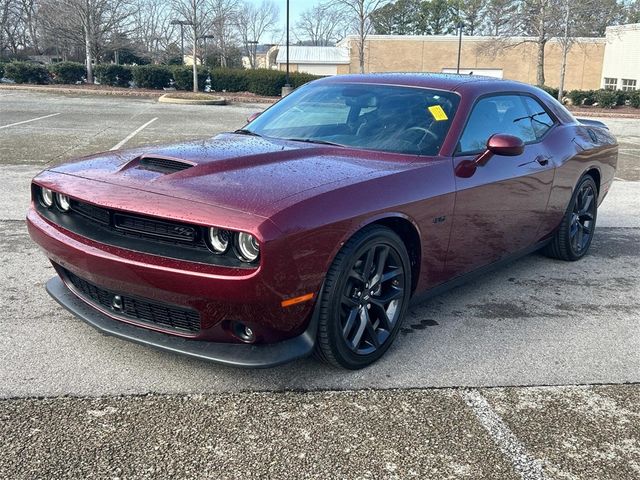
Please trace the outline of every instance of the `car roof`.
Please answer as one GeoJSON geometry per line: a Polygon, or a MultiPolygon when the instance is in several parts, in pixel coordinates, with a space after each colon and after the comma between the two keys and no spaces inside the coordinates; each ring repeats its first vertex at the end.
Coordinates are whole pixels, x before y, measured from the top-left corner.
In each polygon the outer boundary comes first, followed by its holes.
{"type": "Polygon", "coordinates": [[[492,77],[477,75],[412,72],[380,73],[338,75],[321,79],[316,82],[329,83],[360,83],[381,84],[418,87],[431,88],[458,92],[476,90],[489,91],[493,89],[497,91],[531,91],[532,87],[527,84],[510,80],[505,80],[492,77]]]}

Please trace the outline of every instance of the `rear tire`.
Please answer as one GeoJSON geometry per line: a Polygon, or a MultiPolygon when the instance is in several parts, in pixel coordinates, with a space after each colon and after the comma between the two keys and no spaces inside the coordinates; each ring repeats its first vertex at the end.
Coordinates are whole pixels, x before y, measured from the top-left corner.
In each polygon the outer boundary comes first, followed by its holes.
{"type": "Polygon", "coordinates": [[[585,175],[581,179],[572,196],[564,216],[560,225],[554,234],[550,242],[543,251],[547,256],[567,261],[575,261],[581,259],[588,251],[595,231],[597,215],[597,203],[598,191],[595,182],[591,176],[585,175]]]}
{"type": "Polygon", "coordinates": [[[388,228],[376,225],[363,229],[346,242],[335,258],[326,277],[318,306],[319,310],[316,355],[322,360],[334,366],[347,369],[358,369],[366,367],[377,360],[387,351],[397,334],[408,305],[411,291],[411,274],[409,258],[405,245],[397,234],[388,228]]]}

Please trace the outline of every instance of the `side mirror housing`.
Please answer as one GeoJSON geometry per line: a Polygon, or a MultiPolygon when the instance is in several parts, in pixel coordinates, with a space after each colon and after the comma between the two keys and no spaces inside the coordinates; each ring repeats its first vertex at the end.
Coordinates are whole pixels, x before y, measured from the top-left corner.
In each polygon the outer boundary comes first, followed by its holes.
{"type": "Polygon", "coordinates": [[[247,123],[249,123],[256,119],[257,117],[261,115],[262,112],[256,112],[252,114],[247,118],[247,123]]]}
{"type": "Polygon", "coordinates": [[[524,142],[518,137],[505,134],[495,134],[490,137],[487,142],[487,149],[496,155],[509,156],[514,156],[521,155],[524,151],[524,142]]]}
{"type": "Polygon", "coordinates": [[[486,165],[489,160],[495,155],[506,156],[517,156],[523,154],[525,145],[523,141],[518,137],[506,134],[494,134],[488,140],[486,146],[486,150],[478,156],[474,161],[466,160],[460,163],[456,169],[456,175],[462,178],[469,178],[474,174],[477,168],[486,165]]]}
{"type": "Polygon", "coordinates": [[[504,134],[494,134],[488,139],[485,152],[478,156],[474,162],[476,167],[484,166],[490,159],[493,155],[508,156],[516,156],[522,154],[524,151],[524,142],[516,136],[504,134]]]}

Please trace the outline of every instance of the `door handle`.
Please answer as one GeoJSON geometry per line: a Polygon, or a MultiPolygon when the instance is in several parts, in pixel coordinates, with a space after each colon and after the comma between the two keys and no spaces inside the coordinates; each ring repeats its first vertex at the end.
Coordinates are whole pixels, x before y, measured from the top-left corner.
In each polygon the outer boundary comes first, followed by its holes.
{"type": "Polygon", "coordinates": [[[550,157],[542,156],[544,155],[540,155],[535,159],[541,166],[545,166],[549,163],[550,157]]]}

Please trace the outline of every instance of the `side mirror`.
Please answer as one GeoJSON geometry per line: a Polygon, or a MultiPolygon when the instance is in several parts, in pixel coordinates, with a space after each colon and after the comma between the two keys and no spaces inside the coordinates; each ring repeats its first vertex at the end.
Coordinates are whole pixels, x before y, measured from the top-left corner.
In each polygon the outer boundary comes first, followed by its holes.
{"type": "Polygon", "coordinates": [[[468,178],[472,176],[478,167],[485,166],[490,159],[495,155],[506,156],[514,156],[521,155],[524,151],[524,142],[519,138],[515,136],[506,134],[494,134],[488,140],[486,146],[486,150],[473,161],[464,161],[459,164],[456,169],[456,175],[462,178],[468,178]]]}
{"type": "Polygon", "coordinates": [[[252,114],[247,118],[247,123],[249,123],[256,119],[257,117],[261,115],[262,112],[256,112],[252,114]]]}
{"type": "Polygon", "coordinates": [[[521,155],[524,151],[524,142],[518,137],[505,134],[495,134],[488,139],[487,144],[487,150],[491,151],[493,154],[505,156],[514,156],[521,155]]]}
{"type": "Polygon", "coordinates": [[[485,165],[493,155],[510,156],[516,156],[522,154],[524,151],[524,142],[519,138],[515,136],[504,134],[494,134],[488,139],[485,152],[478,156],[474,162],[475,166],[479,167],[485,165]]]}

